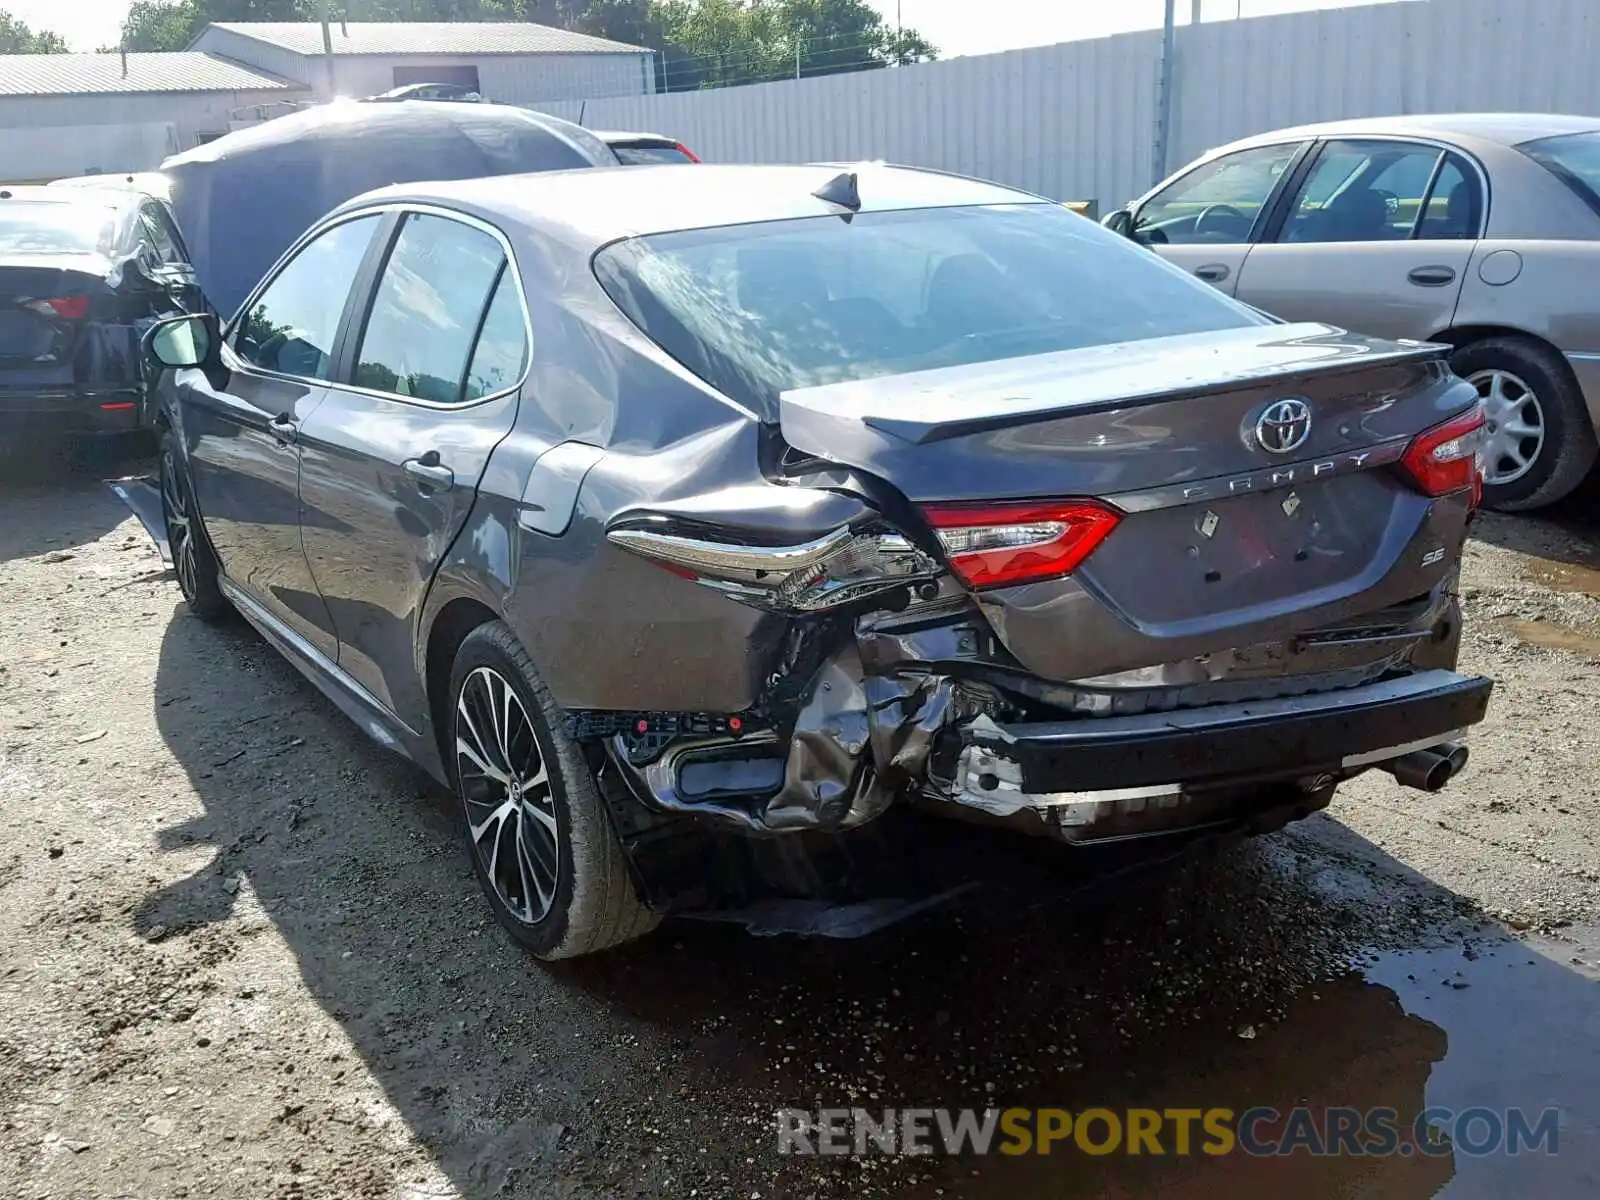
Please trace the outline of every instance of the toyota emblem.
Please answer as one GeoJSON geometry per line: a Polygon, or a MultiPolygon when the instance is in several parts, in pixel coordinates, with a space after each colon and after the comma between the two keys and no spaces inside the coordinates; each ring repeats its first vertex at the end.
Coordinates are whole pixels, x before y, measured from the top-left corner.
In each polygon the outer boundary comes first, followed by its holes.
{"type": "Polygon", "coordinates": [[[1302,398],[1284,398],[1272,403],[1262,412],[1255,425],[1255,436],[1259,445],[1270,453],[1285,454],[1300,448],[1308,439],[1312,421],[1310,404],[1302,398]]]}

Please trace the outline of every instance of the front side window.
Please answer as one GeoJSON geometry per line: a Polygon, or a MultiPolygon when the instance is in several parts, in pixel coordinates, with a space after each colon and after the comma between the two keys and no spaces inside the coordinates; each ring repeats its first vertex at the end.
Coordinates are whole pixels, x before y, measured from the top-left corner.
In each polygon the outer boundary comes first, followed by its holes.
{"type": "Polygon", "coordinates": [[[1596,212],[1600,214],[1600,132],[1585,132],[1541,139],[1521,144],[1517,148],[1550,171],[1596,212]]]}
{"type": "Polygon", "coordinates": [[[1147,201],[1139,210],[1132,230],[1135,238],[1147,244],[1235,244],[1247,241],[1262,211],[1302,147],[1300,142],[1249,149],[1230,154],[1196,168],[1147,201]]]}
{"type": "Polygon", "coordinates": [[[1310,243],[1396,241],[1410,239],[1424,213],[1424,200],[1438,192],[1430,189],[1443,152],[1437,148],[1412,142],[1344,140],[1326,143],[1297,197],[1278,240],[1286,243],[1310,243]]]}
{"type": "Polygon", "coordinates": [[[264,369],[303,378],[325,380],[330,378],[334,345],[349,293],[381,217],[376,214],[338,223],[305,245],[279,272],[239,319],[232,341],[234,352],[242,359],[264,369]]]}
{"type": "Polygon", "coordinates": [[[644,332],[686,367],[752,409],[772,413],[784,390],[1139,340],[1264,324],[1255,313],[1125,239],[1053,204],[1020,204],[863,213],[848,222],[829,216],[659,234],[619,242],[596,255],[596,272],[607,293],[644,332]]]}
{"type": "Polygon", "coordinates": [[[500,241],[484,231],[449,218],[415,213],[406,215],[379,282],[357,355],[353,383],[359,387],[439,404],[460,404],[465,397],[466,374],[479,330],[506,260],[500,241]]]}

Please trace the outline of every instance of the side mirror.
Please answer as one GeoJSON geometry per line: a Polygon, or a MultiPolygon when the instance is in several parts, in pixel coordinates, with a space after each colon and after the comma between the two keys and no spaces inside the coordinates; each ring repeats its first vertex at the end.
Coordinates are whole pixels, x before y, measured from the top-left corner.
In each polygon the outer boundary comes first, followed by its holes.
{"type": "Polygon", "coordinates": [[[145,335],[144,350],[148,358],[163,369],[182,369],[208,366],[215,361],[220,345],[220,326],[214,314],[207,313],[170,318],[155,325],[145,335]]]}
{"type": "Polygon", "coordinates": [[[1133,219],[1129,209],[1123,208],[1107,214],[1101,221],[1102,226],[1113,232],[1126,237],[1133,237],[1133,219]]]}

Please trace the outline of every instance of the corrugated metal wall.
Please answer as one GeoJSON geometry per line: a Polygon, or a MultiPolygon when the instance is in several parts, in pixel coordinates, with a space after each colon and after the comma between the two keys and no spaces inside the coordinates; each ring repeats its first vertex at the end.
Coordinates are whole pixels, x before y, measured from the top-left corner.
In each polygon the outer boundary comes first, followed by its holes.
{"type": "MultiPolygon", "coordinates": [[[[541,109],[595,128],[640,129],[673,134],[712,161],[797,161],[883,159],[979,175],[1062,199],[1094,199],[1105,212],[1149,187],[1161,34],[1153,31],[909,67],[720,90],[540,104],[541,109]]],[[[1178,28],[1170,168],[1232,138],[1301,122],[1409,112],[1507,110],[1600,113],[1600,4],[1593,0],[1405,0],[1395,3],[1186,26],[1178,28]]]]}

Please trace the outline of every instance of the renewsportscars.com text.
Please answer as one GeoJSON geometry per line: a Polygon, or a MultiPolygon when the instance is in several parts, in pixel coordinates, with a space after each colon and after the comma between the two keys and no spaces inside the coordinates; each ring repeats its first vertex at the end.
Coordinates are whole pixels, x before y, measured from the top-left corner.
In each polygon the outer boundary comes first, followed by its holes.
{"type": "Polygon", "coordinates": [[[776,1118],[779,1155],[1017,1155],[1061,1153],[1147,1155],[1356,1156],[1425,1155],[1556,1154],[1559,1149],[1559,1110],[1426,1108],[1407,1121],[1391,1108],[1212,1108],[960,1109],[779,1109],[776,1118]]]}

